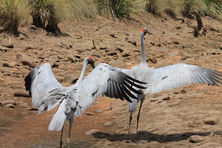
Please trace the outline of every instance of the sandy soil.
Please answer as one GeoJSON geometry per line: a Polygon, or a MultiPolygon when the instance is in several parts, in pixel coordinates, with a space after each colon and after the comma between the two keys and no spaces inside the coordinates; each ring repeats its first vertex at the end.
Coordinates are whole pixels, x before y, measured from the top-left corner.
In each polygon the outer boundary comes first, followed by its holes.
{"type": "MultiPolygon", "coordinates": [[[[95,58],[96,63],[104,62],[118,67],[129,68],[139,63],[140,59],[140,29],[145,26],[153,35],[146,36],[145,45],[147,61],[150,67],[158,67],[178,63],[185,63],[198,65],[207,68],[222,71],[222,21],[207,17],[203,18],[204,27],[207,31],[206,35],[202,35],[197,38],[193,37],[193,30],[192,26],[196,26],[195,20],[176,21],[169,18],[165,19],[146,15],[139,20],[132,20],[124,23],[99,17],[93,20],[75,21],[69,21],[60,24],[62,31],[70,34],[70,37],[56,37],[49,34],[43,30],[30,25],[20,28],[20,31],[24,33],[17,37],[10,36],[4,33],[0,34],[0,127],[0,147],[9,148],[19,147],[46,148],[59,147],[60,132],[48,132],[47,127],[56,109],[39,115],[33,106],[24,86],[24,78],[32,68],[42,63],[49,62],[53,67],[53,71],[56,77],[63,85],[68,86],[80,75],[83,59],[87,56],[91,56],[95,58]]],[[[96,102],[90,107],[87,110],[81,118],[75,118],[72,130],[71,142],[70,147],[161,147],[199,147],[203,148],[214,147],[222,147],[222,122],[221,118],[222,112],[222,88],[214,86],[202,85],[195,84],[170,91],[163,92],[146,96],[141,116],[141,120],[138,134],[135,134],[136,113],[134,113],[133,123],[130,136],[127,133],[129,115],[127,102],[103,97],[98,98],[96,102]],[[99,131],[93,134],[87,135],[86,131],[94,130],[99,131]],[[191,142],[192,137],[195,142],[191,142]]],[[[66,143],[68,132],[67,122],[64,133],[64,143],[66,143]]],[[[89,67],[87,72],[92,71],[89,67]]]]}

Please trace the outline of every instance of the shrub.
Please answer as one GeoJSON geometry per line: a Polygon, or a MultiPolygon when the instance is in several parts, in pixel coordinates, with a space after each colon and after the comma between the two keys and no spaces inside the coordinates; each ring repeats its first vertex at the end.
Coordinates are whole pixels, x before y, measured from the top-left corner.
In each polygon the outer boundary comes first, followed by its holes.
{"type": "Polygon", "coordinates": [[[222,0],[205,0],[205,2],[207,6],[207,14],[210,15],[212,14],[213,15],[217,14],[215,15],[221,15],[222,13],[222,0]]]}
{"type": "Polygon", "coordinates": [[[166,13],[168,14],[177,16],[182,14],[183,16],[190,17],[193,12],[200,12],[201,15],[208,15],[221,14],[222,12],[222,0],[147,0],[145,10],[153,14],[161,16],[162,15],[166,13]]]}
{"type": "Polygon", "coordinates": [[[100,14],[105,15],[103,14],[107,15],[111,14],[114,20],[114,17],[117,17],[119,19],[125,18],[129,18],[131,12],[132,13],[134,10],[133,4],[134,0],[96,0],[98,10],[100,14]]]}
{"type": "Polygon", "coordinates": [[[72,6],[72,17],[80,19],[88,18],[92,18],[93,17],[97,14],[97,10],[96,5],[94,2],[94,0],[73,0],[71,4],[72,6]]]}
{"type": "Polygon", "coordinates": [[[71,14],[72,14],[71,7],[71,0],[31,0],[30,2],[31,4],[33,9],[32,10],[33,24],[38,27],[45,28],[47,31],[52,32],[56,35],[61,35],[63,34],[58,26],[59,23],[64,20],[70,18],[71,14]]]}
{"type": "Polygon", "coordinates": [[[20,23],[28,18],[28,17],[30,13],[30,8],[28,4],[28,0],[0,0],[0,24],[4,26],[4,30],[2,31],[6,31],[15,35],[18,35],[19,33],[18,28],[20,23]]]}

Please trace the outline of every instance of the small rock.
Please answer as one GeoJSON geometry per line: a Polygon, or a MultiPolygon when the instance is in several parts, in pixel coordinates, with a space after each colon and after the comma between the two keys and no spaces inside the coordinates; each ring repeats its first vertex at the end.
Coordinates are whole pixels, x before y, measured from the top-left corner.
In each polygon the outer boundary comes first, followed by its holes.
{"type": "Polygon", "coordinates": [[[101,113],[105,111],[104,109],[99,109],[95,112],[100,113],[101,113]]]}
{"type": "Polygon", "coordinates": [[[24,48],[26,49],[24,50],[36,49],[34,47],[28,46],[24,48]]]}
{"type": "Polygon", "coordinates": [[[112,52],[107,54],[110,56],[112,56],[117,55],[117,52],[112,52]]]}
{"type": "Polygon", "coordinates": [[[194,135],[190,137],[189,140],[191,143],[197,143],[203,141],[203,137],[202,137],[198,135],[194,135]]]}
{"type": "Polygon", "coordinates": [[[106,121],[108,122],[104,123],[104,126],[112,126],[113,124],[113,122],[111,121],[106,121]]]}
{"type": "Polygon", "coordinates": [[[4,100],[3,102],[2,100],[2,105],[12,104],[16,105],[16,102],[13,100],[4,100]]]}
{"type": "Polygon", "coordinates": [[[17,60],[19,60],[23,65],[27,65],[32,68],[33,68],[37,65],[35,65],[32,57],[24,54],[17,54],[16,58],[17,56],[17,60]]]}
{"type": "Polygon", "coordinates": [[[181,60],[185,60],[192,57],[188,56],[185,56],[181,58],[181,60]]]}
{"type": "Polygon", "coordinates": [[[7,108],[15,108],[15,105],[13,104],[9,104],[5,105],[7,108]]]}
{"type": "Polygon", "coordinates": [[[14,48],[14,45],[12,44],[8,44],[6,45],[1,45],[4,47],[10,48],[14,48]]]}
{"type": "Polygon", "coordinates": [[[121,56],[123,57],[127,57],[131,55],[128,53],[126,53],[121,56]]]}
{"type": "Polygon", "coordinates": [[[96,115],[92,112],[86,112],[86,115],[91,116],[96,115]]]}
{"type": "Polygon", "coordinates": [[[55,63],[52,65],[52,68],[58,68],[59,66],[59,64],[55,63]]]}
{"type": "Polygon", "coordinates": [[[124,50],[121,48],[116,48],[116,50],[120,51],[122,53],[124,50]]]}
{"type": "Polygon", "coordinates": [[[116,34],[110,34],[111,37],[116,38],[118,38],[114,35],[116,34]]]}
{"type": "Polygon", "coordinates": [[[106,50],[108,48],[106,47],[100,47],[100,50],[106,50]]]}
{"type": "Polygon", "coordinates": [[[179,44],[179,42],[177,41],[173,41],[174,44],[179,44]]]}
{"type": "Polygon", "coordinates": [[[10,61],[6,63],[3,63],[3,66],[6,67],[11,67],[9,68],[15,67],[17,63],[14,61],[10,61]]]}
{"type": "Polygon", "coordinates": [[[170,97],[168,96],[169,97],[165,97],[162,99],[163,101],[170,100],[170,97]]]}
{"type": "Polygon", "coordinates": [[[5,53],[9,51],[8,49],[4,49],[0,48],[0,51],[4,53],[5,53]]]}
{"type": "Polygon", "coordinates": [[[181,90],[180,94],[181,93],[184,94],[188,92],[185,90],[181,90]]]}
{"type": "Polygon", "coordinates": [[[77,55],[73,56],[79,59],[81,58],[81,55],[75,54],[77,55]]]}
{"type": "Polygon", "coordinates": [[[76,78],[72,80],[71,84],[75,84],[78,80],[78,78],[76,78]]]}
{"type": "Polygon", "coordinates": [[[216,125],[218,122],[218,118],[211,117],[204,120],[205,125],[206,124],[211,125],[216,125]]]}
{"type": "Polygon", "coordinates": [[[155,64],[156,62],[157,64],[157,60],[153,58],[148,58],[148,62],[149,61],[155,64]]]}
{"type": "Polygon", "coordinates": [[[26,89],[18,89],[14,91],[14,96],[19,97],[30,97],[29,92],[27,91],[24,90],[26,89]]]}
{"type": "Polygon", "coordinates": [[[90,130],[86,132],[85,131],[85,135],[91,135],[97,132],[98,132],[100,131],[96,129],[92,129],[90,130]]]}
{"type": "Polygon", "coordinates": [[[31,107],[27,108],[28,110],[33,111],[38,111],[38,109],[34,106],[32,105],[31,107]]]}
{"type": "Polygon", "coordinates": [[[77,62],[76,58],[75,60],[73,56],[69,56],[67,57],[69,61],[70,60],[72,63],[76,63],[77,62]]]}
{"type": "Polygon", "coordinates": [[[151,97],[150,102],[154,102],[158,100],[158,98],[152,98],[151,97]]]}
{"type": "Polygon", "coordinates": [[[130,43],[135,46],[137,46],[137,42],[135,41],[128,40],[128,43],[130,43]]]}
{"type": "Polygon", "coordinates": [[[220,44],[219,49],[222,50],[222,45],[221,46],[220,44]]]}
{"type": "Polygon", "coordinates": [[[3,67],[10,67],[8,63],[3,63],[3,67]]]}

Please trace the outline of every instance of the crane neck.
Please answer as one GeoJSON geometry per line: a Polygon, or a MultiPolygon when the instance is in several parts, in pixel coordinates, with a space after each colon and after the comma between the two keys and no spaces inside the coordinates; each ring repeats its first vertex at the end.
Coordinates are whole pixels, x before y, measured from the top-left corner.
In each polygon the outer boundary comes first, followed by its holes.
{"type": "Polygon", "coordinates": [[[88,62],[88,57],[84,59],[84,61],[81,73],[79,78],[77,82],[76,81],[77,86],[80,82],[82,82],[87,66],[88,62]]]}
{"type": "Polygon", "coordinates": [[[142,54],[141,63],[147,64],[146,63],[148,62],[146,62],[146,58],[144,46],[144,32],[141,31],[141,35],[140,33],[141,37],[141,46],[142,54]]]}

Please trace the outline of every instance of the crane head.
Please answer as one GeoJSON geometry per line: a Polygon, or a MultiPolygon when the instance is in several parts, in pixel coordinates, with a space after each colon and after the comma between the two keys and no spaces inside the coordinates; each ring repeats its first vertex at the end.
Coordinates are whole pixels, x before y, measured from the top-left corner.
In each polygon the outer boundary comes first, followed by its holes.
{"type": "Polygon", "coordinates": [[[143,31],[144,35],[148,34],[151,35],[153,34],[146,29],[147,28],[142,28],[141,31],[142,33],[143,31]]]}
{"type": "Polygon", "coordinates": [[[90,64],[92,68],[95,68],[94,61],[94,59],[90,56],[88,56],[88,64],[90,64]]]}

